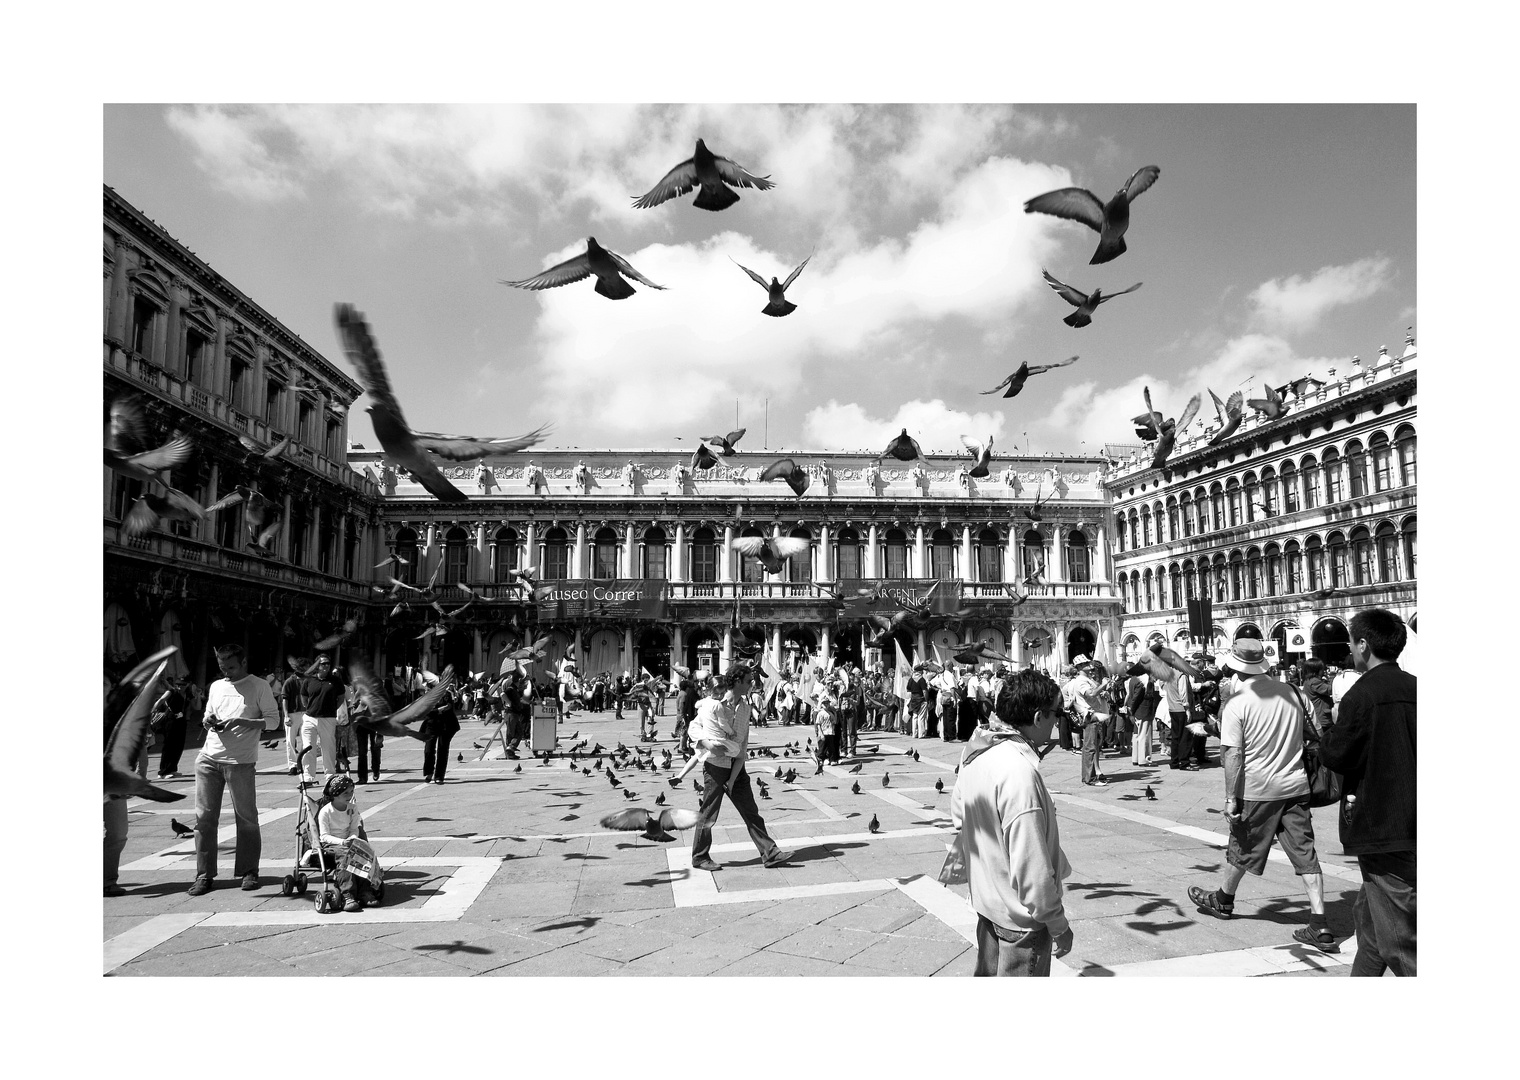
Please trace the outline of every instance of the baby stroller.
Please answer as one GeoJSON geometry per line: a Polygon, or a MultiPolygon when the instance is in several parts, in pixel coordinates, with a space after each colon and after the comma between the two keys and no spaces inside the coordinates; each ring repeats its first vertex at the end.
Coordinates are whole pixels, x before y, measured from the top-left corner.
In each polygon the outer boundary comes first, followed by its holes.
{"type": "Polygon", "coordinates": [[[322,887],[315,898],[317,913],[327,914],[343,910],[343,900],[337,886],[337,873],[342,868],[369,878],[375,904],[384,900],[383,872],[378,858],[368,858],[360,852],[336,852],[331,855],[322,848],[318,831],[315,799],[307,792],[314,784],[305,780],[304,756],[312,750],[308,745],[299,751],[297,764],[301,771],[298,786],[300,797],[295,828],[296,850],[292,872],[282,879],[281,897],[305,896],[308,890],[308,871],[315,870],[321,875],[322,887]]]}

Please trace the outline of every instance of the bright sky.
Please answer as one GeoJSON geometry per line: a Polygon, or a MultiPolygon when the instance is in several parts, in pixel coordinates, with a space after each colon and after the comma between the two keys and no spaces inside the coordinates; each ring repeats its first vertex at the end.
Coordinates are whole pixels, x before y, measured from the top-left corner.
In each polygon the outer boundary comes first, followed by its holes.
{"type": "MultiPolygon", "coordinates": [[[[733,426],[736,400],[748,450],[769,448],[878,449],[904,425],[930,450],[959,451],[959,435],[995,435],[997,449],[1092,453],[1105,441],[1131,441],[1144,384],[1167,416],[1208,386],[1224,397],[1253,379],[1282,380],[1400,347],[1415,318],[1415,109],[1411,106],[378,106],[129,106],[105,108],[104,180],[341,367],[331,305],[348,300],[369,315],[410,422],[417,428],[502,437],[550,422],[555,446],[668,447],[733,426]],[[1026,198],[1074,183],[1107,200],[1139,166],[1158,164],[1161,179],[1134,203],[1126,255],[1089,267],[1097,235],[1081,225],[1022,211],[1026,198]],[[691,195],[645,211],[630,204],[693,150],[695,138],[777,184],[717,214],[693,208],[691,195]],[[590,235],[661,286],[616,303],[594,294],[590,280],[536,294],[502,286],[583,251],[590,235]],[[1145,287],[1103,306],[1082,330],[1062,324],[1072,309],[1041,281],[1041,268],[1084,291],[1145,287]],[[780,278],[816,251],[787,296],[799,308],[780,320],[760,314],[766,294],[729,260],[780,278]],[[1077,354],[1078,364],[1032,378],[1018,398],[980,397],[1022,362],[1049,363],[1077,354]]],[[[374,443],[360,399],[350,437],[374,443]]]]}

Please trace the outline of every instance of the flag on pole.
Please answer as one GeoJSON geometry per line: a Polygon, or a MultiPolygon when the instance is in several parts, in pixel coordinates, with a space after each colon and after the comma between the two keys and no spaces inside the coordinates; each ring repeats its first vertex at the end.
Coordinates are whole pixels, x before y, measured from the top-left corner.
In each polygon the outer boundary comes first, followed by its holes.
{"type": "Polygon", "coordinates": [[[762,699],[762,708],[767,708],[775,693],[780,682],[780,673],[772,661],[771,655],[767,652],[762,655],[761,668],[764,675],[762,699]]]}
{"type": "Polygon", "coordinates": [[[813,658],[809,656],[804,658],[800,666],[798,681],[798,695],[800,699],[810,701],[813,693],[815,679],[813,658]]]}
{"type": "Polygon", "coordinates": [[[894,639],[894,643],[896,651],[896,662],[894,682],[894,695],[906,702],[909,696],[907,688],[908,677],[910,669],[906,655],[900,640],[894,639]]]}

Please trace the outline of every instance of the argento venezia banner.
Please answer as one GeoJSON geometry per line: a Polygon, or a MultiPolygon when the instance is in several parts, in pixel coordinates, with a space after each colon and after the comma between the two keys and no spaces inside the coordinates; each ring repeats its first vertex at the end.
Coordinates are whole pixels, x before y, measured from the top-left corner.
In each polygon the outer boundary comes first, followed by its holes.
{"type": "Polygon", "coordinates": [[[668,583],[664,581],[637,579],[629,579],[561,581],[541,584],[534,590],[539,620],[570,621],[586,618],[619,617],[625,618],[664,619],[669,617],[668,598],[668,583]]]}
{"type": "Polygon", "coordinates": [[[848,579],[840,578],[837,586],[845,601],[845,618],[863,618],[870,612],[891,612],[897,610],[898,604],[905,606],[921,603],[928,597],[931,611],[936,614],[948,614],[961,608],[961,580],[912,580],[894,581],[879,579],[848,579]],[[875,588],[881,593],[879,599],[863,598],[860,593],[875,588]]]}

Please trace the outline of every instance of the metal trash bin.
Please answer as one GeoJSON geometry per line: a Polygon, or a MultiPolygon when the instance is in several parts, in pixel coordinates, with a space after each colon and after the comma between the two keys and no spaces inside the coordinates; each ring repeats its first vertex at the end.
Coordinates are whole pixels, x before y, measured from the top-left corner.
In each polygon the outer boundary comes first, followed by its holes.
{"type": "Polygon", "coordinates": [[[554,702],[543,704],[534,704],[531,720],[530,747],[535,754],[552,751],[557,748],[557,712],[554,702]]]}

